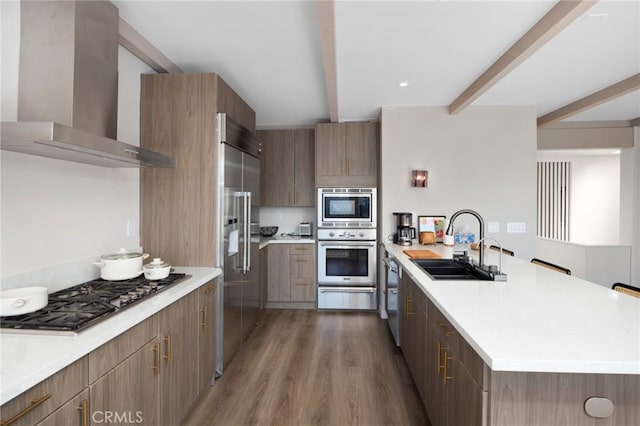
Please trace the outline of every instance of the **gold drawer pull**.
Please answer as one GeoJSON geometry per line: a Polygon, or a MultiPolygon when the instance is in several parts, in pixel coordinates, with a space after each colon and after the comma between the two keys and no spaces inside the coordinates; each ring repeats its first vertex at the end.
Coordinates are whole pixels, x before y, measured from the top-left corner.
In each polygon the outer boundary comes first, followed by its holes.
{"type": "Polygon", "coordinates": [[[342,158],[340,161],[341,170],[340,175],[344,175],[344,171],[343,160],[342,158]]]}
{"type": "Polygon", "coordinates": [[[446,349],[445,348],[444,357],[444,367],[443,380],[443,384],[447,384],[447,382],[453,380],[453,377],[448,375],[448,361],[450,360],[454,360],[454,358],[449,356],[446,349]]]}
{"type": "Polygon", "coordinates": [[[153,348],[154,356],[154,364],[152,368],[155,372],[156,375],[160,373],[160,344],[158,343],[156,344],[155,344],[153,348]]]}
{"type": "Polygon", "coordinates": [[[82,401],[81,405],[77,408],[81,413],[82,422],[81,423],[82,426],[89,426],[89,418],[88,403],[88,399],[87,401],[86,399],[82,401]]]}
{"type": "Polygon", "coordinates": [[[443,350],[447,351],[447,348],[443,347],[439,341],[437,344],[437,368],[436,373],[439,374],[440,370],[442,370],[446,367],[443,365],[441,365],[442,358],[441,357],[441,353],[443,350]]]}
{"type": "Polygon", "coordinates": [[[202,309],[202,318],[201,327],[204,329],[206,329],[207,319],[207,307],[205,304],[202,309]]]}
{"type": "Polygon", "coordinates": [[[30,405],[9,419],[0,421],[1,426],[7,426],[15,422],[43,403],[50,398],[51,398],[51,394],[48,394],[39,399],[33,399],[30,405]]]}
{"type": "Polygon", "coordinates": [[[309,260],[305,260],[297,259],[295,261],[299,263],[309,263],[309,260]]]}
{"type": "Polygon", "coordinates": [[[307,251],[310,249],[307,247],[296,247],[295,250],[302,251],[307,251]]]}
{"type": "Polygon", "coordinates": [[[306,283],[294,283],[294,285],[299,286],[307,286],[310,284],[306,283]]]}
{"type": "Polygon", "coordinates": [[[214,284],[212,285],[211,285],[206,288],[205,287],[204,293],[207,294],[215,290],[216,288],[215,284],[214,284]]]}
{"type": "Polygon", "coordinates": [[[410,312],[409,306],[410,308],[410,303],[414,301],[412,300],[407,297],[406,302],[406,316],[413,315],[416,313],[414,312],[410,312]]]}
{"type": "Polygon", "coordinates": [[[163,339],[165,343],[165,355],[163,355],[163,359],[164,359],[168,362],[166,363],[171,363],[172,348],[171,347],[171,337],[170,335],[166,335],[163,339]]]}
{"type": "Polygon", "coordinates": [[[350,175],[350,169],[351,167],[350,168],[351,161],[349,160],[351,159],[347,160],[347,175],[350,175]]]}

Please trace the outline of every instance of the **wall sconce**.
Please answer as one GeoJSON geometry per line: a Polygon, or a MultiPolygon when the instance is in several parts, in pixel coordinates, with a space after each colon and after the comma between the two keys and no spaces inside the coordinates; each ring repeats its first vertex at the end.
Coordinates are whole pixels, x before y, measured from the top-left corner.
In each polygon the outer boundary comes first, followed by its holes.
{"type": "Polygon", "coordinates": [[[411,176],[411,186],[414,187],[427,187],[427,183],[428,171],[424,170],[413,170],[411,176]]]}

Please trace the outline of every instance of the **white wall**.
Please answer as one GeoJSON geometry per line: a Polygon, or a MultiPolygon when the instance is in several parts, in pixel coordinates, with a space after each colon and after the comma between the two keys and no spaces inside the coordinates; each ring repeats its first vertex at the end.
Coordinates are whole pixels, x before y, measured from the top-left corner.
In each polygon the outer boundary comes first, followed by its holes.
{"type": "Polygon", "coordinates": [[[585,245],[559,241],[543,238],[537,238],[537,250],[539,257],[569,269],[572,275],[603,286],[609,288],[616,282],[629,283],[630,279],[631,247],[620,245],[613,246],[593,245],[585,245]]]}
{"type": "MultiPolygon", "coordinates": [[[[86,259],[95,258],[121,247],[138,247],[140,243],[139,233],[139,169],[105,168],[3,151],[0,158],[1,176],[1,216],[0,225],[2,254],[0,275],[4,284],[14,281],[6,277],[38,271],[52,266],[76,262],[87,263],[86,259]],[[136,227],[134,236],[127,237],[127,221],[132,221],[136,227]]],[[[118,138],[125,142],[139,146],[139,74],[154,72],[123,48],[119,48],[119,101],[118,138]]],[[[19,39],[19,3],[2,2],[2,97],[3,121],[16,120],[17,78],[19,39]]],[[[93,272],[97,275],[97,267],[93,272]]]]}
{"type": "Polygon", "coordinates": [[[599,150],[594,153],[587,151],[574,152],[566,151],[557,152],[551,151],[539,151],[538,161],[568,161],[572,162],[570,208],[570,241],[577,244],[598,245],[613,245],[620,244],[620,177],[621,171],[619,150],[599,150]]]}
{"type": "MultiPolygon", "coordinates": [[[[470,107],[456,115],[449,115],[445,107],[427,107],[383,108],[381,115],[381,181],[382,240],[394,231],[393,211],[405,211],[414,213],[414,223],[417,215],[446,215],[448,219],[455,211],[465,208],[476,210],[488,222],[499,222],[500,232],[485,234],[500,241],[504,247],[515,251],[516,256],[526,259],[533,257],[535,252],[536,214],[536,109],[527,105],[510,107],[470,107]],[[412,188],[408,182],[412,169],[428,170],[428,188],[412,188]],[[526,233],[506,233],[507,222],[522,222],[526,224],[526,233]]],[[[471,231],[477,233],[477,221],[468,215],[469,219],[461,217],[455,223],[469,224],[471,231]]]]}
{"type": "Polygon", "coordinates": [[[279,226],[278,234],[283,233],[299,233],[298,225],[302,222],[311,222],[313,225],[313,235],[316,235],[317,229],[317,221],[315,217],[315,207],[261,207],[260,212],[260,226],[279,226]]]}

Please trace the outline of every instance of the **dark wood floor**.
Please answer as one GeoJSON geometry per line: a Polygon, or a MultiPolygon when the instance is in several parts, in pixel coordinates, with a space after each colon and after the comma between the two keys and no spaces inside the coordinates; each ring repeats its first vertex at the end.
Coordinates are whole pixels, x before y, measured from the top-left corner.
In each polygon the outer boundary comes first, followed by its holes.
{"type": "Polygon", "coordinates": [[[361,313],[322,313],[311,310],[267,310],[260,323],[223,374],[201,399],[185,424],[190,425],[300,425],[429,425],[424,409],[400,351],[394,344],[387,325],[377,314],[361,313]]]}

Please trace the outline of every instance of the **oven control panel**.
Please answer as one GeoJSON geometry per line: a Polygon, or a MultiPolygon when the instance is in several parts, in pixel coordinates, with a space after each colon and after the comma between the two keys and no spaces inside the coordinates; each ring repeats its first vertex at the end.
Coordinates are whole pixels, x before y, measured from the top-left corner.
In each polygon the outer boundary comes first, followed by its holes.
{"type": "Polygon", "coordinates": [[[326,241],[329,240],[334,240],[338,241],[343,240],[351,240],[376,241],[376,229],[317,229],[317,239],[326,241]]]}

